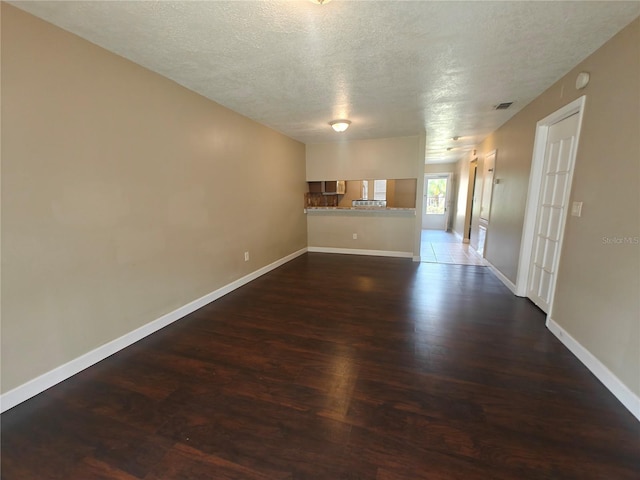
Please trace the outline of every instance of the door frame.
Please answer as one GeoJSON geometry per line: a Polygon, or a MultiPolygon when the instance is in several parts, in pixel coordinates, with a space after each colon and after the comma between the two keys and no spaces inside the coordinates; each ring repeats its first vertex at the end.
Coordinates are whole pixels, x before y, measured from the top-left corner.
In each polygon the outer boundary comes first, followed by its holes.
{"type": "Polygon", "coordinates": [[[453,211],[452,202],[453,174],[450,172],[443,172],[441,173],[425,173],[423,181],[423,207],[421,212],[420,223],[423,230],[424,228],[424,222],[426,205],[427,191],[427,183],[428,179],[447,178],[447,187],[445,197],[444,231],[449,231],[451,227],[451,216],[453,211]]]}
{"type": "Polygon", "coordinates": [[[475,189],[477,181],[477,175],[478,157],[474,155],[474,159],[469,162],[469,174],[468,178],[466,207],[464,228],[463,243],[469,244],[471,237],[472,221],[473,217],[475,189]]]}
{"type": "MultiPolygon", "coordinates": [[[[581,131],[587,95],[583,95],[563,107],[537,122],[526,206],[516,282],[516,295],[527,298],[531,259],[535,237],[535,229],[538,211],[538,205],[542,183],[546,146],[550,127],[555,124],[574,114],[578,114],[578,124],[576,134],[576,147],[573,152],[567,187],[570,196],[577,154],[579,148],[581,131]]],[[[567,215],[570,206],[568,204],[561,222],[558,247],[559,253],[555,264],[560,265],[567,215]]],[[[552,282],[547,322],[551,318],[558,274],[557,269],[552,282]]]]}
{"type": "Polygon", "coordinates": [[[482,184],[482,190],[480,198],[480,211],[478,217],[481,220],[485,220],[488,226],[490,222],[491,209],[493,200],[494,187],[497,158],[497,148],[484,155],[483,161],[482,184]],[[489,198],[487,199],[489,204],[488,207],[488,212],[486,218],[482,218],[482,212],[483,204],[485,201],[486,186],[489,176],[491,177],[489,198]],[[489,170],[486,169],[487,163],[487,159],[493,156],[493,168],[489,170]]]}

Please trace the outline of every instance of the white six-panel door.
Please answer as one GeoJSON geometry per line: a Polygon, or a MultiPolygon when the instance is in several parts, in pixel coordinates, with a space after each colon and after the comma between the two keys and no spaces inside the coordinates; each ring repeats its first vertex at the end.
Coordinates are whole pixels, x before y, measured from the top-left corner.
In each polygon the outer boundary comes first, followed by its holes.
{"type": "Polygon", "coordinates": [[[555,285],[560,252],[561,240],[569,200],[571,179],[573,168],[574,150],[577,146],[577,135],[579,124],[579,116],[575,114],[550,126],[544,156],[544,163],[540,194],[537,209],[537,216],[531,261],[529,270],[528,297],[546,313],[548,313],[555,285]]]}

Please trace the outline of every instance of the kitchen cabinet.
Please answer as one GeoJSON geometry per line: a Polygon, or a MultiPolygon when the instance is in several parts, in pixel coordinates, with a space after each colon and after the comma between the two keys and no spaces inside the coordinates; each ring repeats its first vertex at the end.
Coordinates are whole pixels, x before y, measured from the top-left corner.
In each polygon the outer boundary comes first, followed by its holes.
{"type": "Polygon", "coordinates": [[[319,193],[325,195],[342,195],[346,193],[346,182],[343,180],[334,180],[332,181],[312,181],[308,182],[309,188],[309,193],[319,193]]]}

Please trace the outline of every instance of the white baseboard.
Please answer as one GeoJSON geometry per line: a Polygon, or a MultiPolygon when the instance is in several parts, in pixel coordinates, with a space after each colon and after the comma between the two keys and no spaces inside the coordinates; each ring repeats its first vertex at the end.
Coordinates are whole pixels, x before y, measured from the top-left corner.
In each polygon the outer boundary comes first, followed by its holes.
{"type": "Polygon", "coordinates": [[[551,318],[547,318],[546,326],[594,375],[640,422],[640,397],[632,392],[620,379],[603,364],[588,350],[551,318]]]}
{"type": "Polygon", "coordinates": [[[63,381],[134,343],[242,286],[305,253],[308,248],[303,248],[218,289],[183,306],[126,334],[41,375],[5,393],[0,396],[0,413],[5,411],[63,381]]]}
{"type": "Polygon", "coordinates": [[[484,263],[505,286],[515,295],[517,290],[515,284],[511,281],[501,272],[485,258],[483,261],[484,263]]]}
{"type": "Polygon", "coordinates": [[[345,248],[323,247],[313,247],[309,246],[307,252],[340,254],[359,255],[392,257],[409,258],[414,258],[413,252],[392,251],[380,250],[349,249],[345,248]]]}
{"type": "Polygon", "coordinates": [[[452,229],[452,232],[456,237],[459,240],[464,244],[469,244],[470,242],[470,240],[468,238],[464,238],[461,234],[456,231],[457,230],[452,229]]]}

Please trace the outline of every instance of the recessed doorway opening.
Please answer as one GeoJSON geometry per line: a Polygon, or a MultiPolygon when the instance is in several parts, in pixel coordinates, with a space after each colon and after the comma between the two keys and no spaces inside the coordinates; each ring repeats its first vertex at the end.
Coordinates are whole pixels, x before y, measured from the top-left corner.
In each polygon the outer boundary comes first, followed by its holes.
{"type": "Polygon", "coordinates": [[[424,181],[424,197],[422,217],[422,228],[428,230],[435,230],[446,231],[450,229],[450,214],[452,210],[451,206],[452,176],[449,172],[441,174],[426,174],[424,181]]]}

